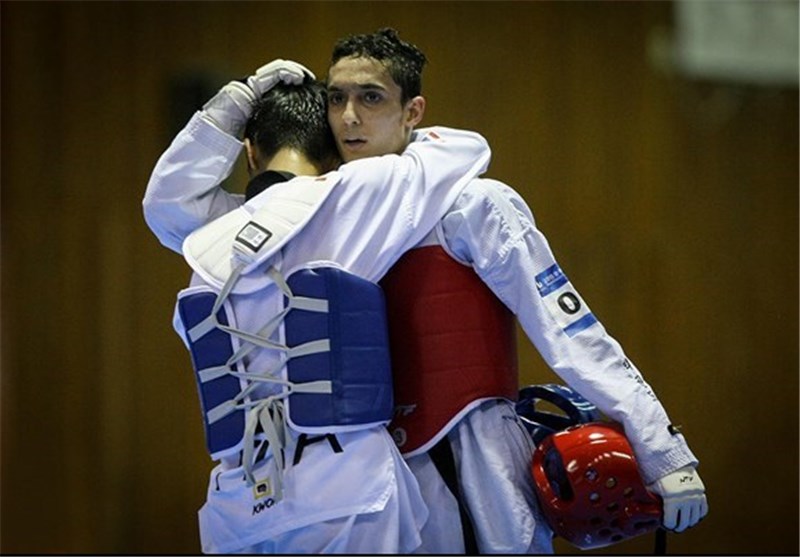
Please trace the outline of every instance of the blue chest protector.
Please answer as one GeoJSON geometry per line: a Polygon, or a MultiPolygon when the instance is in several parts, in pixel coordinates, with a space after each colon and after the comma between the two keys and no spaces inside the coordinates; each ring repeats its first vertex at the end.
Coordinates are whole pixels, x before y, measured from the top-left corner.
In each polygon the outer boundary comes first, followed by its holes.
{"type": "MultiPolygon", "coordinates": [[[[285,346],[266,339],[258,347],[283,351],[287,359],[284,373],[277,373],[272,381],[283,384],[289,424],[298,431],[316,433],[359,429],[390,421],[393,407],[392,385],[384,295],[379,285],[336,268],[323,267],[296,271],[283,285],[285,314],[283,318],[285,346]],[[304,385],[330,385],[325,389],[303,389],[304,385]],[[309,350],[302,347],[321,345],[326,348],[309,350]],[[319,310],[320,300],[327,309],[319,310]]],[[[186,331],[200,328],[212,312],[216,303],[219,307],[214,325],[206,328],[198,335],[187,334],[203,413],[208,450],[214,459],[242,449],[248,415],[256,403],[250,388],[251,382],[240,358],[243,352],[256,347],[249,339],[259,333],[238,331],[229,299],[220,305],[216,291],[192,289],[178,299],[178,315],[186,331]],[[221,413],[216,410],[227,405],[227,410],[221,413]]]]}
{"type": "Polygon", "coordinates": [[[331,379],[333,392],[329,394],[297,393],[287,401],[290,421],[300,428],[343,426],[380,423],[391,419],[393,404],[391,371],[385,303],[382,289],[376,284],[335,268],[303,269],[289,277],[288,284],[294,295],[329,300],[328,314],[298,310],[289,311],[285,320],[285,333],[287,346],[297,346],[316,339],[329,338],[331,342],[330,352],[314,354],[288,360],[288,380],[300,383],[323,379],[331,379]]]}

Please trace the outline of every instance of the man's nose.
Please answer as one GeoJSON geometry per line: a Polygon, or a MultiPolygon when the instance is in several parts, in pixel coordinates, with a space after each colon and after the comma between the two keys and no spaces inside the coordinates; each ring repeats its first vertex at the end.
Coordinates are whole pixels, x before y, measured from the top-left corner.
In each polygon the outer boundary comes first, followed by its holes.
{"type": "Polygon", "coordinates": [[[360,119],[357,112],[354,101],[348,100],[343,111],[342,116],[343,122],[348,126],[352,126],[360,124],[360,119]]]}

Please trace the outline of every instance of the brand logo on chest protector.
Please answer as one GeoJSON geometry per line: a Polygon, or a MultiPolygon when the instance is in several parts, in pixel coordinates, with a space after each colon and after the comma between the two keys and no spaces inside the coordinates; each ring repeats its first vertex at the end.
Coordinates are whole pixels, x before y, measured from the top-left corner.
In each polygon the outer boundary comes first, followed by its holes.
{"type": "Polygon", "coordinates": [[[393,439],[396,445],[401,448],[405,445],[408,439],[408,436],[405,429],[399,427],[392,430],[391,433],[393,439]]]}
{"type": "Polygon", "coordinates": [[[416,410],[417,405],[415,402],[414,404],[402,405],[396,405],[394,409],[394,417],[401,416],[408,416],[416,410]]]}
{"type": "Polygon", "coordinates": [[[253,222],[250,222],[242,228],[236,237],[236,242],[240,243],[254,252],[256,252],[272,237],[272,233],[267,229],[253,222]]]}
{"type": "MultiPolygon", "coordinates": [[[[391,430],[391,434],[395,443],[398,447],[403,447],[406,443],[408,439],[408,435],[405,429],[401,427],[397,427],[392,429],[391,430]]],[[[394,411],[394,418],[402,417],[411,415],[417,409],[417,404],[399,405],[395,406],[394,411]]]]}

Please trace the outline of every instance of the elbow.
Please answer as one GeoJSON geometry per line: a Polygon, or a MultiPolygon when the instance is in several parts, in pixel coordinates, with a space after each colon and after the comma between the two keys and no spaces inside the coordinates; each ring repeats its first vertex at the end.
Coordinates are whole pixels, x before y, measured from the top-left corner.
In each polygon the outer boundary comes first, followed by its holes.
{"type": "Polygon", "coordinates": [[[170,211],[163,203],[159,203],[145,197],[142,203],[144,221],[162,245],[177,253],[182,253],[182,238],[171,230],[176,226],[168,226],[171,220],[170,211]]]}
{"type": "Polygon", "coordinates": [[[159,224],[165,217],[163,204],[158,202],[147,196],[146,195],[142,202],[142,206],[143,218],[150,229],[158,236],[158,230],[161,228],[159,224]]]}

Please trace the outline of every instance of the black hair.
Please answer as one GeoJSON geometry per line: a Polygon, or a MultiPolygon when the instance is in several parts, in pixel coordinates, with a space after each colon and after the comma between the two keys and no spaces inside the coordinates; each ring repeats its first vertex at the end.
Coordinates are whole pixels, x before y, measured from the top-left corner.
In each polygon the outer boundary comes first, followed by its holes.
{"type": "Polygon", "coordinates": [[[401,87],[403,103],[421,94],[421,81],[422,71],[427,59],[423,52],[416,46],[400,39],[396,30],[389,28],[383,28],[370,34],[351,35],[336,42],[331,56],[331,66],[337,63],[341,58],[352,57],[365,57],[372,58],[384,64],[392,78],[401,87]]]}
{"type": "Polygon", "coordinates": [[[338,157],[335,141],[327,120],[327,101],[325,85],[308,77],[301,85],[293,85],[280,82],[264,94],[255,104],[253,112],[246,125],[244,136],[256,145],[263,156],[267,158],[273,157],[279,149],[287,147],[296,149],[304,154],[314,163],[321,167],[338,157]]]}

